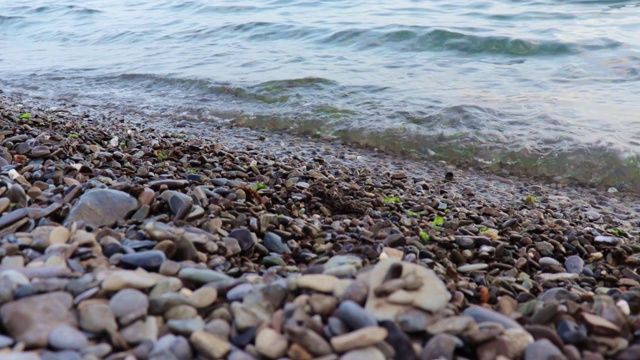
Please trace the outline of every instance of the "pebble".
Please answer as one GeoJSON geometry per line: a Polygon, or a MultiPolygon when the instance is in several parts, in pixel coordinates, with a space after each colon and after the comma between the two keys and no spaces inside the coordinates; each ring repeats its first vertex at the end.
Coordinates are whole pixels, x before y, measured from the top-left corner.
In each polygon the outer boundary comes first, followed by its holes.
{"type": "Polygon", "coordinates": [[[526,347],[524,354],[524,359],[527,360],[550,359],[564,360],[566,358],[562,352],[550,341],[546,339],[540,339],[531,344],[526,347]]]}
{"type": "Polygon", "coordinates": [[[331,338],[331,345],[334,351],[341,353],[354,349],[366,347],[380,343],[387,337],[388,333],[385,328],[376,326],[370,326],[368,327],[364,327],[346,334],[337,336],[331,338]]]}
{"type": "Polygon", "coordinates": [[[270,328],[264,328],[257,334],[255,342],[256,349],[261,355],[271,359],[277,359],[284,356],[288,347],[288,341],[283,335],[270,328]]]}
{"type": "Polygon", "coordinates": [[[127,214],[133,211],[137,208],[138,204],[137,200],[128,194],[122,191],[106,189],[99,189],[86,192],[81,196],[79,200],[73,207],[65,221],[66,223],[77,222],[81,221],[96,227],[115,224],[118,219],[125,218],[127,214]]]}
{"type": "Polygon", "coordinates": [[[0,307],[0,315],[4,328],[11,337],[31,347],[45,347],[48,343],[48,338],[51,331],[59,326],[67,325],[72,327],[76,327],[77,323],[74,316],[70,311],[74,299],[68,293],[62,292],[52,292],[45,294],[32,296],[5,304],[0,307]]]}
{"type": "Polygon", "coordinates": [[[425,360],[445,359],[450,360],[454,359],[454,354],[456,347],[463,346],[462,341],[455,336],[448,334],[439,334],[432,337],[426,344],[420,355],[420,359],[425,360]]]}
{"type": "Polygon", "coordinates": [[[581,274],[584,268],[584,260],[578,256],[576,255],[572,255],[568,257],[567,257],[565,261],[565,267],[568,273],[581,274]]]}
{"type": "Polygon", "coordinates": [[[339,358],[342,360],[359,360],[363,359],[372,360],[382,360],[386,359],[385,355],[376,347],[371,346],[369,347],[361,348],[349,351],[339,358]]]}
{"type": "Polygon", "coordinates": [[[190,343],[192,344],[198,353],[209,359],[217,359],[222,358],[228,354],[231,350],[231,344],[224,340],[210,333],[200,330],[192,333],[189,338],[190,343]]]}
{"type": "Polygon", "coordinates": [[[302,275],[298,280],[298,287],[303,289],[307,289],[327,293],[332,293],[336,285],[340,279],[334,276],[321,274],[311,274],[307,275],[302,275]]]}
{"type": "Polygon", "coordinates": [[[202,284],[220,282],[229,280],[233,279],[231,277],[223,273],[216,271],[208,269],[184,268],[179,271],[178,275],[181,280],[198,284],[202,284]]]}
{"type": "Polygon", "coordinates": [[[48,342],[51,347],[60,350],[80,350],[84,348],[88,345],[87,337],[80,331],[74,327],[67,325],[63,325],[55,328],[49,333],[48,342]]]}
{"type": "Polygon", "coordinates": [[[161,251],[155,250],[148,251],[143,251],[130,254],[126,254],[119,258],[120,262],[124,265],[128,267],[136,268],[140,267],[148,270],[157,271],[166,259],[165,253],[161,251]]]}
{"type": "Polygon", "coordinates": [[[488,268],[488,264],[471,264],[467,265],[464,265],[457,268],[457,271],[462,273],[466,273],[468,272],[484,270],[488,268]]]}

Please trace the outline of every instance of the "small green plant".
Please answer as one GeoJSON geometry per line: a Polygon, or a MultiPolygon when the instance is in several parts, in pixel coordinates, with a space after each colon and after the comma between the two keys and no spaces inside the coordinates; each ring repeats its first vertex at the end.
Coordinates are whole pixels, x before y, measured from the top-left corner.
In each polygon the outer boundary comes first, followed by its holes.
{"type": "Polygon", "coordinates": [[[181,139],[186,137],[186,135],[185,134],[177,133],[175,135],[174,133],[174,138],[181,139]]]}
{"type": "Polygon", "coordinates": [[[405,211],[406,215],[411,216],[416,216],[416,217],[420,216],[420,213],[409,210],[407,210],[405,211]]]}
{"type": "Polygon", "coordinates": [[[398,197],[388,197],[384,199],[384,204],[396,204],[401,202],[401,199],[398,197]]]}
{"type": "Polygon", "coordinates": [[[188,172],[186,173],[193,174],[197,174],[197,170],[192,168],[188,168],[186,171],[188,172]]]}
{"type": "Polygon", "coordinates": [[[440,216],[436,216],[433,221],[433,225],[436,226],[442,226],[444,223],[444,217],[440,216]]]}
{"type": "Polygon", "coordinates": [[[249,167],[249,165],[247,164],[243,164],[242,167],[244,169],[248,169],[249,167]]]}
{"type": "Polygon", "coordinates": [[[529,194],[529,195],[526,196],[524,200],[525,204],[529,204],[530,205],[536,203],[538,200],[539,199],[535,196],[529,194]]]}
{"type": "Polygon", "coordinates": [[[625,233],[621,230],[616,228],[612,228],[607,231],[617,236],[621,236],[625,233]]]}
{"type": "Polygon", "coordinates": [[[422,240],[426,242],[430,241],[430,236],[427,232],[423,231],[420,231],[419,235],[422,240]]]}
{"type": "Polygon", "coordinates": [[[259,182],[255,184],[253,188],[256,190],[259,190],[268,189],[268,186],[261,182],[259,182]]]}
{"type": "Polygon", "coordinates": [[[444,212],[446,214],[448,214],[450,211],[450,209],[445,209],[444,212]]]}
{"type": "Polygon", "coordinates": [[[165,160],[167,157],[164,153],[160,152],[159,151],[156,155],[156,157],[160,160],[165,160]]]}
{"type": "Polygon", "coordinates": [[[123,141],[119,143],[119,146],[122,147],[126,147],[126,142],[123,141]]]}
{"type": "Polygon", "coordinates": [[[68,137],[70,139],[79,139],[79,135],[77,134],[71,133],[73,134],[69,134],[68,137]]]}
{"type": "Polygon", "coordinates": [[[284,218],[286,216],[283,214],[278,214],[279,219],[280,218],[284,218]]]}
{"type": "Polygon", "coordinates": [[[488,229],[488,227],[484,226],[478,230],[480,231],[478,232],[482,232],[480,233],[487,231],[488,229]]]}
{"type": "Polygon", "coordinates": [[[27,112],[23,113],[20,117],[20,119],[30,119],[31,117],[31,116],[30,112],[27,112]]]}

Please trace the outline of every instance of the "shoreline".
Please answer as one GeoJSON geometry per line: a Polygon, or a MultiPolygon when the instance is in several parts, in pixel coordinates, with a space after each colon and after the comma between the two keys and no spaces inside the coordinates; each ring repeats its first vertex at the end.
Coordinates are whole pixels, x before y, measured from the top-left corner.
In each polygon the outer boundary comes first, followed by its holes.
{"type": "Polygon", "coordinates": [[[0,93],[0,112],[5,150],[3,209],[0,216],[0,279],[7,288],[0,296],[0,312],[5,330],[0,331],[0,354],[36,348],[24,356],[41,357],[45,351],[83,358],[122,358],[130,353],[145,359],[169,352],[175,358],[260,357],[387,358],[429,358],[436,355],[486,359],[496,357],[535,359],[542,353],[570,358],[630,358],[640,351],[634,344],[640,295],[638,228],[640,204],[637,195],[531,182],[515,177],[502,177],[345,145],[239,127],[223,123],[205,124],[182,119],[173,124],[161,114],[140,116],[19,95],[0,93]],[[47,334],[19,326],[13,312],[45,323],[47,334]],[[59,304],[62,316],[52,319],[43,301],[59,304]],[[50,335],[61,325],[74,343],[50,335]],[[101,188],[106,193],[97,203],[90,200],[101,188]]]}

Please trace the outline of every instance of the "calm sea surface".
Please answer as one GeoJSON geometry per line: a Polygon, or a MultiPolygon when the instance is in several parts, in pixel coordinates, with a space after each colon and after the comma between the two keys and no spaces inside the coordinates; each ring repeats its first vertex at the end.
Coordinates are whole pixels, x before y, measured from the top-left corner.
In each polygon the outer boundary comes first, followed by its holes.
{"type": "Polygon", "coordinates": [[[222,118],[257,127],[333,137],[386,149],[534,175],[565,176],[587,183],[640,189],[640,1],[542,0],[538,1],[418,0],[326,0],[322,1],[266,0],[164,0],[0,0],[0,88],[94,104],[156,110],[176,114],[196,114],[204,120],[222,118]]]}

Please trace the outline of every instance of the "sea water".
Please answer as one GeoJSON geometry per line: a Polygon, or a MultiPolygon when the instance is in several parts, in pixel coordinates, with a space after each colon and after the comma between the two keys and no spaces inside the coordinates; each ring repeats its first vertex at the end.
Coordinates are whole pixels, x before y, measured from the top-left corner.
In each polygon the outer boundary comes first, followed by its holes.
{"type": "Polygon", "coordinates": [[[169,114],[197,114],[203,122],[225,119],[243,125],[339,139],[383,149],[533,176],[562,177],[584,183],[640,190],[640,1],[541,0],[537,1],[505,0],[484,1],[470,0],[321,0],[163,0],[0,0],[0,89],[76,101],[87,104],[159,111],[169,114]]]}

